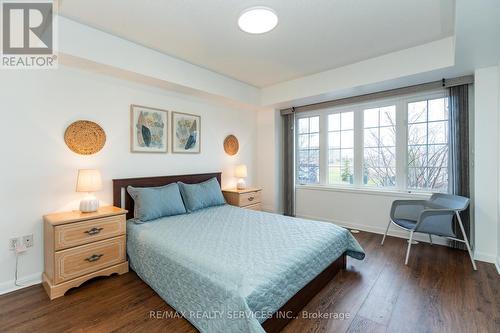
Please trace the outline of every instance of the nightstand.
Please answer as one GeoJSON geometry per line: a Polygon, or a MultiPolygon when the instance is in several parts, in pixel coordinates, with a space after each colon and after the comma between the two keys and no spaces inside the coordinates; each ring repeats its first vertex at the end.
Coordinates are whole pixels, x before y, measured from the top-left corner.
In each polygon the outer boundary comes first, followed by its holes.
{"type": "Polygon", "coordinates": [[[80,286],[83,282],[98,276],[108,276],[114,273],[123,274],[128,272],[128,263],[126,259],[126,210],[115,207],[110,206],[100,208],[97,212],[87,213],[76,211],[51,214],[44,216],[44,264],[43,285],[51,300],[64,295],[67,290],[80,286]]]}
{"type": "Polygon", "coordinates": [[[244,190],[232,189],[227,189],[222,191],[225,198],[228,204],[239,207],[247,209],[257,210],[261,210],[261,193],[262,189],[254,188],[249,188],[244,190]]]}

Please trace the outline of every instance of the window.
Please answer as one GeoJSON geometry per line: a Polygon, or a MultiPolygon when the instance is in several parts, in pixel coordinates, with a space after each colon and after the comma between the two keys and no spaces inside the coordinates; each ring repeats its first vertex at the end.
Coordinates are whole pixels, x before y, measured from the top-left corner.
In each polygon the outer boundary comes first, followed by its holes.
{"type": "Polygon", "coordinates": [[[448,188],[448,98],[439,98],[435,99],[425,100],[408,103],[408,188],[413,189],[427,189],[446,192],[448,188]]]}
{"type": "Polygon", "coordinates": [[[311,184],[337,186],[346,186],[356,188],[385,188],[393,190],[448,192],[449,163],[448,158],[449,142],[448,97],[445,89],[424,94],[410,95],[329,109],[298,114],[296,121],[296,175],[298,184],[311,184]]]}
{"type": "Polygon", "coordinates": [[[354,153],[354,112],[342,112],[328,115],[328,184],[353,184],[354,174],[354,165],[353,161],[354,153]]]}
{"type": "Polygon", "coordinates": [[[315,117],[299,118],[298,121],[297,131],[298,135],[297,146],[298,151],[297,156],[297,172],[298,182],[302,184],[310,184],[319,182],[320,156],[319,134],[319,116],[313,116],[315,117]]]}
{"type": "Polygon", "coordinates": [[[364,185],[394,187],[396,184],[396,109],[395,104],[387,107],[365,109],[363,112],[364,118],[364,158],[363,181],[364,185]]]}

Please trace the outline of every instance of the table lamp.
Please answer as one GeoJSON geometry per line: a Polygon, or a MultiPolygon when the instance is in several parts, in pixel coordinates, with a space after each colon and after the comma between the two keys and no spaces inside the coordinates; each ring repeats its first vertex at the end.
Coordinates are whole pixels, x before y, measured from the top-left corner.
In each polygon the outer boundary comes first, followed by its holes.
{"type": "Polygon", "coordinates": [[[102,188],[102,184],[101,175],[99,171],[94,169],[80,169],[78,172],[77,184],[76,189],[77,192],[87,192],[87,194],[80,202],[80,211],[85,213],[94,212],[98,210],[99,206],[99,201],[93,194],[93,192],[100,191],[102,188]]]}
{"type": "Polygon", "coordinates": [[[248,177],[247,176],[247,166],[245,165],[237,165],[235,171],[235,175],[238,179],[237,184],[237,189],[241,190],[246,188],[246,184],[244,178],[248,177]]]}

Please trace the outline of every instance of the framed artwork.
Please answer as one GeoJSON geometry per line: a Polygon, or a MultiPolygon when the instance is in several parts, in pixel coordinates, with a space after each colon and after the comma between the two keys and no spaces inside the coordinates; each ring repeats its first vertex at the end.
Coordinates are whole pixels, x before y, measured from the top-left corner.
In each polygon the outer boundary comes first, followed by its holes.
{"type": "Polygon", "coordinates": [[[172,112],[172,153],[200,153],[201,148],[201,116],[176,112],[172,112]]]}
{"type": "Polygon", "coordinates": [[[137,105],[131,105],[131,152],[148,153],[167,153],[168,149],[167,139],[168,137],[168,111],[137,105]]]}

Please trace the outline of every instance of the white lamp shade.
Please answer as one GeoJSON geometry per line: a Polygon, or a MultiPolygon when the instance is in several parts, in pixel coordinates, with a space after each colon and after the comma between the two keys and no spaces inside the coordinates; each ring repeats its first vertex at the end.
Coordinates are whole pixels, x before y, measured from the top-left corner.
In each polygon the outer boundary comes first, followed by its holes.
{"type": "Polygon", "coordinates": [[[238,178],[243,178],[247,177],[247,166],[245,165],[237,165],[235,169],[235,176],[238,178]]]}
{"type": "Polygon", "coordinates": [[[95,169],[82,169],[78,171],[78,176],[76,190],[78,192],[94,192],[102,190],[102,182],[101,175],[99,171],[95,169]]]}

